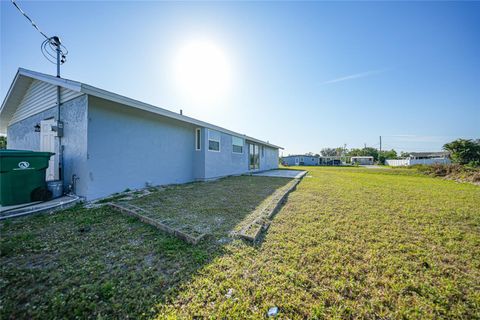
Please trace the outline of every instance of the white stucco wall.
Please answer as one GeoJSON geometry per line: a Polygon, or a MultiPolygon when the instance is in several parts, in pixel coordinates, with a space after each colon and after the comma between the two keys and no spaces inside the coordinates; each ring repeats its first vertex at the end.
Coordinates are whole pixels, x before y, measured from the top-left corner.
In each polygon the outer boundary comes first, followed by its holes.
{"type": "Polygon", "coordinates": [[[389,159],[385,160],[385,164],[391,166],[408,166],[422,164],[422,165],[443,164],[450,164],[451,160],[447,158],[434,158],[430,159],[389,159]]]}

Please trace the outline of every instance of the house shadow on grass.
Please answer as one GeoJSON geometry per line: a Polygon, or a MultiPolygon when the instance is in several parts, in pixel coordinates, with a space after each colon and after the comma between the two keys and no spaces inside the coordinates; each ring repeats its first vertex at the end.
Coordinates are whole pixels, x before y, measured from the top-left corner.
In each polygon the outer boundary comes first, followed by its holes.
{"type": "Polygon", "coordinates": [[[2,236],[0,242],[2,259],[0,288],[3,294],[1,318],[53,318],[61,316],[87,318],[101,317],[112,318],[150,318],[156,314],[155,306],[174,298],[184,284],[188,283],[197,272],[228,251],[224,246],[234,240],[229,235],[232,230],[237,230],[251,219],[251,213],[278,189],[286,185],[291,179],[264,177],[241,176],[227,178],[211,182],[171,186],[145,197],[131,201],[136,205],[147,208],[161,219],[202,232],[206,232],[211,235],[195,246],[186,243],[136,219],[125,215],[107,207],[88,209],[79,206],[53,215],[42,215],[1,222],[2,236]]]}

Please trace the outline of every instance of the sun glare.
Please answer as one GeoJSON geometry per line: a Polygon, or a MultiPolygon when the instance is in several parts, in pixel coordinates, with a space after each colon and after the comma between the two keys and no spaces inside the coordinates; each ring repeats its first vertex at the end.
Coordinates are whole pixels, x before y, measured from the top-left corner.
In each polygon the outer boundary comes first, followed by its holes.
{"type": "Polygon", "coordinates": [[[225,96],[229,90],[231,79],[231,68],[225,52],[219,46],[212,42],[204,40],[196,40],[188,43],[179,49],[175,57],[174,68],[175,81],[178,89],[181,94],[192,100],[200,102],[213,102],[217,101],[225,96]]]}

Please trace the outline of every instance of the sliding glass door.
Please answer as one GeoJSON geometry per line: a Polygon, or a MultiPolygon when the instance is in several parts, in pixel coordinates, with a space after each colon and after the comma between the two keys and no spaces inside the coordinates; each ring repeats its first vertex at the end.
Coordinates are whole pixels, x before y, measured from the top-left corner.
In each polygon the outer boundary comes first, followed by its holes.
{"type": "Polygon", "coordinates": [[[259,146],[255,144],[249,143],[249,168],[250,170],[254,170],[259,169],[259,146]]]}

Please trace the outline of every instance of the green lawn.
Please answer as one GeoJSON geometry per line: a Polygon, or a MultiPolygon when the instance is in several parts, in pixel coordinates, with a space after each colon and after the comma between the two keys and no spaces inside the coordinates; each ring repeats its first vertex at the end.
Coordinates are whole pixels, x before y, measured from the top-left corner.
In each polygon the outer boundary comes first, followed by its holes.
{"type": "MultiPolygon", "coordinates": [[[[279,306],[279,318],[414,318],[418,319],[439,318],[480,319],[480,187],[390,169],[330,168],[309,168],[310,172],[290,195],[286,204],[278,213],[261,243],[253,246],[240,240],[224,243],[213,237],[195,247],[159,233],[156,229],[106,208],[88,209],[75,208],[55,215],[30,217],[1,223],[1,318],[46,318],[70,316],[101,318],[169,318],[204,316],[215,318],[263,318],[270,306],[279,306]]],[[[229,193],[231,197],[242,197],[245,189],[229,193]]],[[[236,218],[239,222],[247,215],[243,212],[236,218]]]]}

